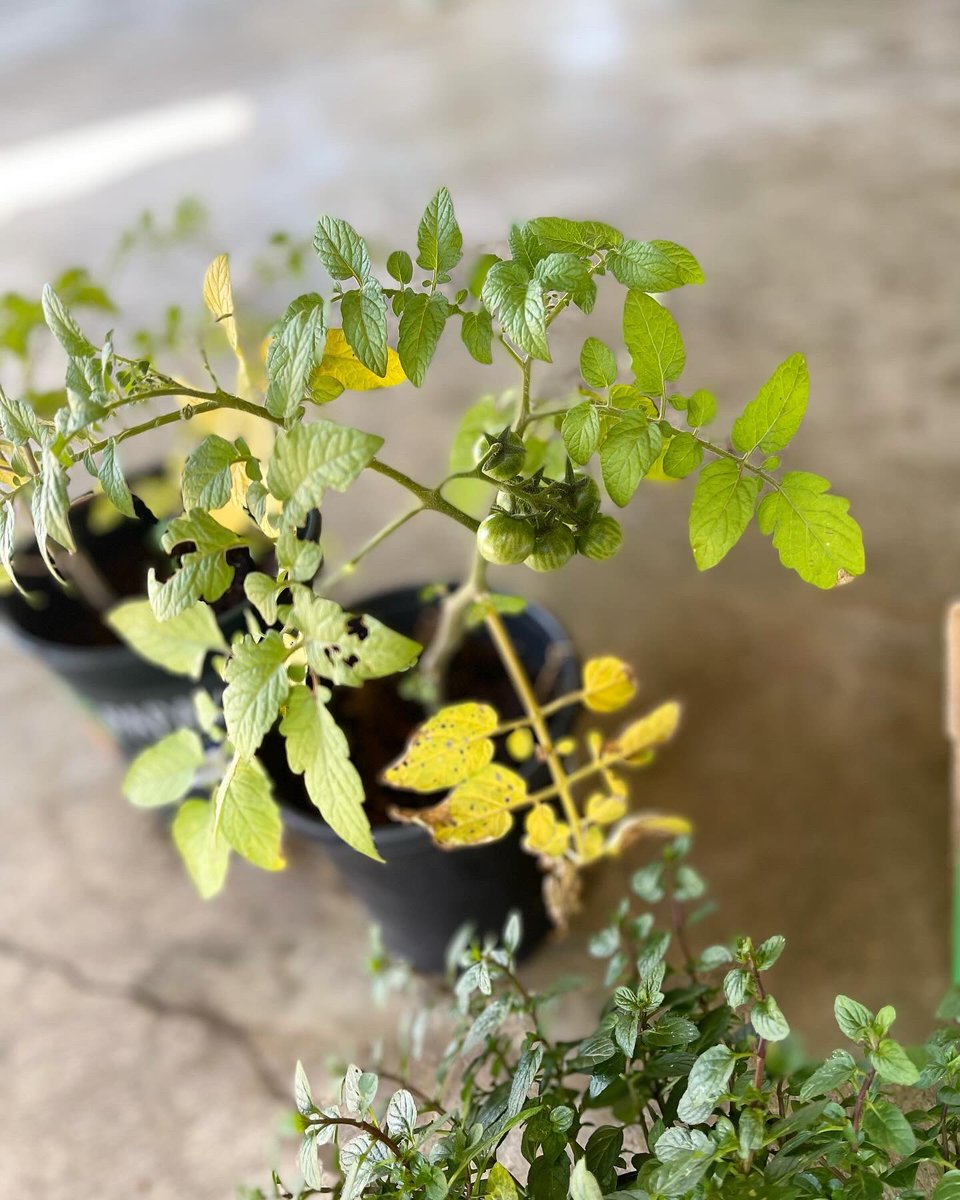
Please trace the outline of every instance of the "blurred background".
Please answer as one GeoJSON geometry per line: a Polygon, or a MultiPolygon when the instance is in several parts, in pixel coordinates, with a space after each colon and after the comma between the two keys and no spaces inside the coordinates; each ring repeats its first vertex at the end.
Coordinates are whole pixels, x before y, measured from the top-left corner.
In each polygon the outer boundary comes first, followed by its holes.
{"type": "MultiPolygon", "coordinates": [[[[812,376],[811,410],[788,463],[827,474],[865,528],[868,574],[844,590],[821,594],[785,572],[755,530],[718,569],[699,577],[686,542],[687,485],[647,485],[626,515],[624,552],[611,564],[574,563],[557,577],[503,577],[555,611],[584,654],[610,650],[636,663],[648,701],[674,694],[686,702],[685,730],[645,781],[644,800],[696,820],[699,863],[723,901],[713,932],[786,933],[776,994],[810,1048],[830,1049],[834,993],[898,1006],[904,1040],[920,1033],[948,980],[948,764],[940,714],[943,606],[956,594],[960,409],[960,7],[945,1],[689,0],[350,0],[232,0],[40,0],[0,6],[0,288],[34,293],[63,267],[80,263],[111,279],[138,316],[153,321],[175,300],[200,309],[200,279],[213,252],[231,251],[240,303],[266,304],[268,240],[278,229],[308,241],[321,211],[347,217],[379,253],[411,243],[423,205],[442,182],[451,189],[468,250],[491,249],[513,220],[551,214],[607,220],[635,238],[668,238],[689,246],[704,265],[708,285],[669,295],[687,343],[689,384],[715,390],[726,425],[787,353],[805,351],[812,376]],[[116,263],[117,240],[148,209],[163,223],[187,195],[211,213],[188,237],[116,263]]],[[[50,1196],[95,1183],[100,1198],[228,1196],[235,1181],[260,1181],[281,1152],[274,1133],[298,1055],[309,1064],[356,1051],[390,1023],[367,1003],[365,917],[312,847],[290,844],[290,868],[278,878],[239,868],[218,902],[198,902],[161,826],[120,799],[122,766],[105,739],[49,676],[4,641],[0,974],[0,1151],[10,1192],[50,1196]]],[[[349,420],[396,437],[394,460],[416,477],[436,477],[458,415],[477,394],[512,382],[506,369],[471,366],[449,333],[428,387],[359,396],[349,420]]],[[[357,590],[456,575],[465,549],[457,529],[422,518],[367,563],[357,590]]],[[[532,980],[584,965],[583,938],[613,903],[632,864],[599,879],[570,940],[545,950],[529,968],[532,980]]],[[[336,536],[354,544],[403,502],[388,482],[373,480],[336,519],[336,536]]],[[[619,309],[602,302],[591,321],[572,313],[556,378],[569,382],[582,336],[618,337],[619,309]]],[[[313,258],[277,301],[323,282],[313,258]]]]}

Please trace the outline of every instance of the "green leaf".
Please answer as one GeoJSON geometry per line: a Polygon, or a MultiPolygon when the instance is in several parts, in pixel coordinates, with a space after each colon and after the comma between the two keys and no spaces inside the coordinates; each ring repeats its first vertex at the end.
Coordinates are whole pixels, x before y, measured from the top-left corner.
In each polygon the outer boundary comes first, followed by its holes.
{"type": "Polygon", "coordinates": [[[586,262],[575,254],[563,253],[550,253],[535,266],[534,277],[541,282],[545,290],[571,294],[572,301],[585,312],[592,311],[596,296],[596,285],[589,267],[586,262]]]}
{"type": "Polygon", "coordinates": [[[252,572],[244,578],[244,591],[247,598],[254,606],[269,626],[275,624],[278,618],[278,600],[280,595],[288,586],[286,580],[279,580],[261,572],[252,572]]]}
{"type": "Polygon", "coordinates": [[[529,274],[533,275],[539,262],[546,256],[547,251],[528,223],[511,225],[508,235],[508,242],[512,259],[523,265],[529,274]]]}
{"type": "Polygon", "coordinates": [[[190,729],[182,729],[167,735],[138,754],[129,767],[123,783],[123,793],[131,803],[139,807],[156,807],[174,803],[183,798],[192,786],[197,770],[203,761],[203,746],[197,733],[190,729]]]}
{"type": "Polygon", "coordinates": [[[531,279],[522,264],[510,261],[494,263],[487,274],[482,291],[482,300],[485,307],[497,317],[503,329],[519,348],[544,361],[551,361],[546,334],[546,312],[542,285],[537,279],[531,279]]]}
{"type": "Polygon", "coordinates": [[[932,1194],[932,1200],[960,1200],[960,1169],[947,1171],[937,1185],[932,1194]]]}
{"type": "Polygon", "coordinates": [[[715,396],[705,389],[698,389],[688,398],[686,407],[688,424],[695,429],[710,423],[716,415],[717,403],[715,396]]]}
{"type": "Polygon", "coordinates": [[[291,524],[301,525],[310,511],[320,505],[324,491],[328,486],[343,492],[370,463],[384,441],[380,437],[321,419],[308,425],[299,425],[279,433],[268,468],[267,481],[271,494],[283,503],[285,519],[291,524]]]}
{"type": "Polygon", "coordinates": [[[441,187],[428,204],[420,223],[417,236],[418,253],[417,262],[419,266],[433,273],[435,277],[446,274],[456,266],[462,257],[462,235],[458,225],[449,191],[446,187],[441,187]]]}
{"type": "Polygon", "coordinates": [[[341,313],[343,332],[347,342],[362,364],[381,379],[386,376],[388,363],[386,302],[381,285],[376,279],[371,278],[364,281],[360,289],[345,293],[341,302],[341,313]]]}
{"type": "Polygon", "coordinates": [[[901,1110],[890,1101],[881,1097],[874,1100],[868,1108],[863,1120],[864,1135],[873,1143],[891,1155],[904,1156],[912,1154],[916,1147],[916,1139],[909,1122],[901,1110]]]}
{"type": "Polygon", "coordinates": [[[835,1050],[826,1059],[801,1086],[799,1094],[800,1101],[807,1101],[838,1089],[851,1080],[856,1071],[856,1064],[852,1056],[845,1050],[835,1050]]]}
{"type": "Polygon", "coordinates": [[[10,580],[18,590],[23,591],[15,576],[12,561],[15,545],[15,508],[10,502],[0,503],[0,564],[10,580]]]}
{"type": "Polygon", "coordinates": [[[584,341],[579,360],[579,365],[582,378],[590,387],[599,388],[606,387],[614,383],[617,377],[617,364],[613,351],[602,341],[594,337],[589,337],[584,341]]]}
{"type": "Polygon", "coordinates": [[[448,302],[440,292],[429,295],[425,293],[411,293],[407,295],[399,323],[398,352],[401,364],[407,377],[419,388],[422,384],[445,325],[449,310],[448,302]]]}
{"type": "Polygon", "coordinates": [[[363,785],[350,759],[347,740],[321,698],[304,685],[297,684],[291,689],[280,731],[285,740],[288,763],[294,773],[303,775],[308,795],[329,826],[350,846],[378,862],[382,860],[374,844],[364,805],[363,785]]]}
{"type": "Polygon", "coordinates": [[[218,893],[222,888],[226,878],[230,853],[230,847],[223,835],[215,826],[215,809],[212,803],[192,798],[183,803],[178,810],[172,825],[172,836],[191,877],[201,897],[207,899],[218,893]]]}
{"type": "Polygon", "coordinates": [[[149,600],[125,600],[106,615],[106,622],[115,633],[142,657],[174,674],[187,676],[197,680],[201,676],[206,655],[211,652],[226,652],[228,648],[211,607],[203,603],[196,603],[163,622],[156,616],[149,600]]]}
{"type": "Polygon", "coordinates": [[[869,1034],[871,1024],[873,1020],[873,1013],[863,1005],[842,994],[836,997],[834,1008],[835,1017],[839,1027],[845,1036],[856,1042],[860,1042],[869,1034]]]}
{"type": "Polygon", "coordinates": [[[31,440],[39,444],[41,440],[41,430],[37,415],[23,399],[7,397],[0,385],[0,428],[5,438],[16,446],[20,446],[31,440]]]}
{"type": "Polygon", "coordinates": [[[210,434],[202,441],[186,460],[182,475],[183,506],[188,510],[199,508],[210,511],[223,507],[230,499],[232,488],[231,465],[241,460],[242,455],[233,443],[216,434],[210,434]]]}
{"type": "Polygon", "coordinates": [[[686,1124],[695,1125],[705,1121],[712,1113],[721,1096],[725,1093],[736,1059],[735,1054],[725,1045],[717,1044],[710,1047],[697,1058],[690,1072],[686,1089],[678,1105],[677,1114],[686,1124]]]}
{"type": "Polygon", "coordinates": [[[738,1132],[740,1158],[745,1161],[749,1159],[750,1155],[761,1148],[764,1142],[765,1125],[763,1112],[756,1108],[747,1108],[741,1111],[738,1132]]]}
{"type": "Polygon", "coordinates": [[[773,935],[758,946],[753,953],[754,962],[758,970],[763,971],[767,970],[778,961],[786,945],[786,939],[781,935],[773,935]]]}
{"type": "Polygon", "coordinates": [[[871,1052],[870,1057],[877,1074],[884,1082],[908,1086],[915,1084],[919,1077],[919,1070],[899,1043],[889,1038],[883,1038],[877,1047],[871,1052]]]}
{"type": "Polygon", "coordinates": [[[228,736],[242,758],[250,758],[257,750],[263,738],[276,719],[280,707],[287,695],[289,684],[286,662],[290,654],[279,633],[270,629],[261,641],[256,642],[248,635],[235,644],[224,668],[224,677],[227,683],[223,696],[223,708],[228,736]]]}
{"type": "Polygon", "coordinates": [[[386,268],[391,277],[404,285],[411,282],[413,275],[413,264],[410,256],[406,251],[398,250],[393,252],[387,257],[386,268]]]}
{"type": "Polygon", "coordinates": [[[563,419],[561,433],[568,455],[578,465],[585,465],[596,449],[599,442],[601,429],[600,415],[594,403],[586,401],[568,410],[563,419]]]}
{"type": "Polygon", "coordinates": [[[539,240],[547,252],[570,253],[585,256],[620,245],[623,241],[623,235],[611,226],[596,221],[576,221],[560,217],[545,217],[533,219],[526,226],[539,240]]]}
{"type": "Polygon", "coordinates": [[[84,358],[93,356],[96,352],[95,348],[83,334],[74,318],[50,284],[45,284],[42,293],[42,307],[46,324],[68,355],[75,358],[84,358]]]}
{"type": "Polygon", "coordinates": [[[544,1052],[542,1043],[536,1042],[524,1050],[514,1069],[506,1110],[506,1119],[510,1120],[521,1112],[527,1100],[528,1091],[533,1084],[542,1064],[544,1052]]]}
{"type": "Polygon", "coordinates": [[[315,1108],[310,1085],[302,1062],[298,1060],[295,1069],[294,1091],[295,1103],[298,1112],[304,1116],[309,1116],[314,1112],[315,1108]]]}
{"type": "Polygon", "coordinates": [[[621,508],[628,504],[643,477],[658,458],[662,447],[662,434],[658,424],[650,421],[641,411],[630,411],[620,418],[606,438],[600,450],[600,459],[604,484],[611,499],[621,508]]]}
{"type": "Polygon", "coordinates": [[[260,868],[272,871],[281,870],[286,864],[281,851],[282,824],[279,810],[272,798],[270,782],[263,768],[255,759],[245,760],[241,759],[227,778],[225,785],[218,794],[219,830],[232,848],[243,857],[260,868]]]}
{"type": "Polygon", "coordinates": [[[823,589],[831,588],[865,571],[865,561],[862,534],[858,524],[848,513],[849,503],[846,499],[829,493],[830,482],[815,474],[804,472],[789,472],[781,479],[779,490],[764,497],[758,513],[758,522],[763,533],[771,536],[783,565],[796,571],[803,580],[823,589]]]}
{"type": "Polygon", "coordinates": [[[473,358],[479,363],[488,365],[493,362],[492,351],[492,324],[490,315],[485,309],[477,312],[467,312],[463,314],[461,329],[461,337],[464,344],[473,358]]]}
{"type": "Polygon", "coordinates": [[[769,994],[754,1005],[751,1011],[751,1022],[758,1035],[769,1042],[779,1042],[789,1036],[790,1028],[779,1007],[774,997],[769,994]]]}
{"type": "Polygon", "coordinates": [[[171,521],[161,540],[164,548],[170,554],[183,545],[194,547],[180,555],[180,566],[168,580],[158,583],[152,569],[148,575],[148,594],[155,613],[160,620],[170,619],[201,599],[212,602],[220,598],[233,581],[234,567],[227,562],[226,555],[229,550],[244,545],[244,541],[231,530],[222,525],[201,508],[193,508],[185,515],[171,521]]]}
{"type": "Polygon", "coordinates": [[[589,1171],[585,1158],[581,1158],[574,1167],[570,1176],[569,1187],[569,1193],[571,1200],[603,1200],[601,1189],[596,1179],[589,1171]]]}
{"type": "Polygon", "coordinates": [[[629,291],[626,298],[623,319],[624,341],[631,355],[633,370],[637,385],[643,392],[658,396],[664,396],[667,382],[677,379],[685,366],[685,352],[679,329],[671,314],[644,291],[629,291]]]}
{"type": "Polygon", "coordinates": [[[663,473],[673,478],[685,478],[700,466],[703,456],[703,448],[692,434],[680,431],[672,436],[663,459],[663,473]]]}
{"type": "Polygon", "coordinates": [[[34,487],[31,506],[36,541],[42,557],[52,571],[56,574],[46,541],[51,539],[70,552],[76,552],[76,547],[69,521],[69,504],[67,475],[57,458],[47,446],[42,448],[40,466],[41,470],[39,482],[34,487]]]}
{"type": "MultiPolygon", "coordinates": [[[[296,307],[297,301],[288,309],[278,334],[270,342],[267,358],[268,387],[266,397],[266,409],[275,416],[285,417],[294,413],[306,396],[313,369],[322,358],[326,329],[323,305],[314,296],[299,297],[300,307],[296,307]]],[[[352,292],[348,296],[356,296],[360,293],[352,292]]],[[[344,307],[348,299],[344,296],[344,307]]]]}
{"type": "Polygon", "coordinates": [[[734,968],[726,974],[723,983],[723,990],[728,1005],[731,1009],[735,1009],[746,1003],[750,996],[752,976],[749,972],[740,968],[734,968]]]}
{"type": "Polygon", "coordinates": [[[336,280],[354,279],[361,285],[371,274],[371,263],[365,242],[351,225],[343,220],[324,215],[320,217],[316,229],[314,243],[316,251],[331,277],[336,280]]]}
{"type": "Polygon", "coordinates": [[[625,241],[608,255],[607,264],[615,278],[626,287],[647,292],[662,292],[688,284],[702,284],[705,278],[695,257],[686,249],[669,241],[658,240],[643,242],[630,239],[625,241]]]}
{"type": "Polygon", "coordinates": [[[418,643],[395,632],[368,615],[354,615],[346,612],[332,601],[316,595],[306,588],[297,585],[294,590],[292,622],[303,634],[305,651],[311,667],[322,677],[340,685],[359,686],[366,680],[394,674],[408,669],[417,661],[421,648],[418,643]]]}
{"type": "Polygon", "coordinates": [[[704,571],[718,564],[743,535],[753,516],[760,487],[760,479],[747,473],[735,462],[728,459],[718,459],[701,470],[694,493],[689,520],[690,542],[698,569],[704,571]]]}
{"type": "Polygon", "coordinates": [[[758,448],[769,455],[786,447],[799,428],[805,415],[809,394],[809,377],[805,358],[800,354],[794,354],[782,362],[733,424],[732,442],[735,449],[746,454],[758,448]]]}
{"type": "Polygon", "coordinates": [[[105,495],[119,512],[132,519],[135,515],[133,500],[125,479],[117,457],[116,441],[111,438],[103,448],[97,474],[105,495]]]}

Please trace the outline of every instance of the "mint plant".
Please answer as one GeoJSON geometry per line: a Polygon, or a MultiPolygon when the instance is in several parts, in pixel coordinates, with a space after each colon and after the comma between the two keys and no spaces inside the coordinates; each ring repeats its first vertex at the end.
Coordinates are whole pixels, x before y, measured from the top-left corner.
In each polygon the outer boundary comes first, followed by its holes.
{"type": "MultiPolygon", "coordinates": [[[[489,589],[488,562],[552,572],[578,554],[597,561],[613,558],[623,539],[617,519],[600,511],[604,492],[616,509],[629,505],[645,477],[694,478],[689,540],[699,569],[716,567],[755,519],[786,567],[820,589],[846,582],[865,569],[860,529],[825,478],[780,463],[807,410],[809,379],[802,355],[782,362],[738,415],[728,436],[707,434],[718,406],[708,389],[679,385],[686,358],[679,327],[657,294],[704,280],[694,255],[670,241],[634,241],[602,222],[541,217],[510,228],[508,256],[486,256],[464,271],[462,237],[449,193],[442,187],[428,204],[416,234],[416,257],[397,249],[378,273],[364,239],[343,219],[321,216],[313,244],[330,286],[294,297],[273,328],[262,358],[247,343],[226,256],[216,257],[204,277],[203,297],[232,357],[237,381],[228,389],[205,355],[206,386],[161,368],[155,355],[126,355],[112,333],[92,341],[55,288],[44,288],[41,311],[67,356],[66,404],[46,417],[21,397],[0,395],[4,489],[0,497],[0,562],[14,580],[14,526],[28,502],[39,552],[53,574],[75,548],[68,484],[84,471],[121,514],[132,515],[135,502],[120,462],[125,443],[216,413],[241,414],[272,431],[268,452],[255,452],[249,438],[200,433],[181,474],[182,508],[162,533],[170,570],[147,578],[147,597],[118,605],[108,618],[119,635],[152,662],[196,679],[212,655],[226,684],[222,699],[197,697],[203,732],[181,729],[142,753],[127,776],[126,793],[139,806],[179,804],[172,833],[202,894],[220,890],[233,852],[268,870],[282,868],[281,821],[259,753],[266,734],[278,728],[290,764],[328,825],[360,852],[377,858],[359,777],[328,705],[331,690],[417,669],[406,685],[429,715],[386,780],[399,788],[449,794],[432,808],[396,812],[429,828],[443,846],[502,838],[522,811],[528,845],[549,866],[553,906],[560,915],[575,897],[577,870],[651,827],[675,832],[684,825],[629,811],[629,788],[618,769],[643,765],[676,728],[678,709],[669,703],[611,736],[591,729],[580,744],[578,766],[550,738],[547,707],[534,693],[502,618],[523,602],[489,589]],[[485,397],[462,416],[448,468],[435,485],[411,478],[377,436],[327,414],[343,393],[425,383],[439,340],[451,323],[478,365],[504,355],[519,372],[515,396],[485,397]],[[435,636],[426,650],[365,614],[347,612],[326,592],[390,535],[424,511],[437,512],[463,529],[470,562],[462,584],[443,598],[435,636]],[[326,571],[317,515],[327,490],[346,491],[368,472],[388,477],[415,501],[330,573],[326,571]],[[485,622],[524,710],[522,720],[506,722],[490,705],[443,707],[445,674],[466,630],[485,622]],[[592,312],[601,280],[624,288],[622,347],[587,336],[580,353],[581,384],[571,394],[538,377],[567,308],[592,312]],[[246,631],[226,642],[213,609],[233,585],[239,554],[267,543],[269,551],[242,583],[252,612],[246,631]],[[500,737],[517,761],[538,754],[550,770],[551,787],[531,794],[522,775],[494,757],[500,737]],[[480,514],[456,499],[465,480],[490,485],[480,514]]],[[[588,662],[581,689],[552,703],[609,712],[633,698],[630,669],[615,658],[588,662]]]]}
{"type": "MultiPolygon", "coordinates": [[[[349,1200],[362,1195],[423,1200],[485,1196],[506,1200],[671,1200],[676,1197],[852,1198],[954,1198],[960,1190],[960,998],[952,992],[940,1010],[941,1023],[922,1047],[907,1049],[889,1036],[896,1014],[888,1005],[875,1013],[845,995],[836,997],[836,1019],[845,1044],[818,1062],[805,1062],[790,1038],[790,1028],[768,985],[785,944],[781,936],[694,947],[693,932],[705,908],[705,885],[688,860],[689,840],[678,838],[633,878],[633,899],[624,899],[589,946],[605,967],[607,995],[595,1026],[578,1039],[556,1038],[549,1029],[563,984],[529,992],[516,973],[517,921],[511,918],[501,940],[454,950],[448,1001],[432,1008],[435,1034],[450,1033],[430,1085],[416,1038],[384,1052],[368,1072],[351,1065],[336,1087],[321,1099],[298,1064],[295,1090],[300,1143],[299,1182],[246,1193],[251,1200],[324,1194],[349,1200]]],[[[375,964],[378,979],[404,979],[380,952],[375,964]]],[[[410,1005],[423,1015],[423,997],[414,989],[410,1005]]]]}

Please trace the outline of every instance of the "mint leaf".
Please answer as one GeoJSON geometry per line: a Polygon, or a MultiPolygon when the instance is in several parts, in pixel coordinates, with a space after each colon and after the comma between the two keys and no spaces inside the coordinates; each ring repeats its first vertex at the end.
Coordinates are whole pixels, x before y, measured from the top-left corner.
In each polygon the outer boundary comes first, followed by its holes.
{"type": "Polygon", "coordinates": [[[805,1102],[840,1088],[851,1080],[856,1070],[856,1062],[846,1050],[834,1050],[802,1085],[799,1094],[800,1100],[805,1102]]]}
{"type": "Polygon", "coordinates": [[[223,709],[228,737],[241,757],[247,759],[252,757],[275,720],[289,689],[289,680],[286,663],[290,654],[279,633],[270,629],[261,641],[256,642],[248,635],[235,644],[224,668],[224,677],[227,683],[223,696],[223,709]]]}
{"type": "Polygon", "coordinates": [[[662,446],[662,434],[658,424],[649,420],[641,411],[630,411],[621,417],[603,442],[600,453],[603,482],[611,499],[620,507],[624,507],[630,500],[643,477],[659,456],[662,446]]]}
{"type": "Polygon", "coordinates": [[[214,804],[192,798],[180,806],[172,825],[172,836],[190,875],[201,897],[207,900],[220,891],[225,881],[229,862],[230,849],[228,843],[216,826],[214,804]]]}
{"type": "Polygon", "coordinates": [[[842,994],[836,997],[834,1008],[835,1018],[839,1027],[846,1037],[856,1042],[860,1042],[869,1035],[873,1017],[873,1013],[863,1005],[842,994]]]}
{"type": "Polygon", "coordinates": [[[314,243],[316,251],[331,277],[336,280],[345,280],[351,278],[362,284],[371,272],[371,263],[365,242],[348,222],[325,215],[320,217],[316,229],[314,243]]]}
{"type": "Polygon", "coordinates": [[[643,392],[658,396],[664,396],[667,382],[677,379],[685,366],[685,351],[678,326],[669,312],[643,291],[629,291],[625,302],[623,318],[623,329],[625,344],[630,352],[637,385],[643,392]]]}
{"type": "Polygon", "coordinates": [[[750,1012],[751,1022],[755,1030],[759,1036],[770,1042],[782,1041],[789,1036],[790,1028],[777,1003],[773,996],[769,994],[754,1005],[750,1012]]]}
{"type": "Polygon", "coordinates": [[[883,1038],[877,1047],[871,1052],[870,1057],[878,1076],[885,1082],[907,1086],[915,1084],[919,1077],[919,1070],[899,1043],[889,1038],[883,1038]]]}
{"type": "Polygon", "coordinates": [[[398,355],[406,376],[418,387],[422,385],[447,319],[449,307],[446,297],[437,292],[430,295],[423,293],[407,293],[399,324],[398,355]]]}
{"type": "Polygon", "coordinates": [[[130,765],[123,782],[123,793],[133,805],[140,807],[159,807],[179,801],[191,789],[198,767],[203,763],[203,746],[197,733],[190,729],[182,729],[165,736],[139,753],[130,765]]]}
{"type": "Polygon", "coordinates": [[[418,265],[433,273],[435,278],[446,274],[458,264],[462,256],[462,234],[457,222],[450,194],[446,187],[441,187],[428,204],[420,223],[417,236],[418,254],[417,261],[418,265]]]}
{"type": "Polygon", "coordinates": [[[698,569],[704,571],[718,564],[742,536],[753,516],[760,487],[759,479],[747,473],[734,461],[720,458],[702,469],[694,492],[689,521],[690,542],[698,569]]]}
{"type": "Polygon", "coordinates": [[[781,450],[786,447],[797,431],[805,415],[809,393],[809,377],[806,362],[802,355],[794,354],[781,363],[734,423],[732,431],[732,444],[738,451],[747,454],[758,448],[767,454],[781,450]]]}
{"type": "Polygon", "coordinates": [[[723,1044],[716,1044],[709,1048],[697,1058],[690,1072],[686,1089],[678,1105],[677,1116],[688,1125],[696,1125],[706,1120],[712,1113],[721,1096],[725,1093],[736,1059],[735,1054],[723,1044]]]}
{"type": "Polygon", "coordinates": [[[505,332],[522,350],[543,361],[551,361],[547,343],[545,306],[542,283],[535,279],[531,279],[522,265],[512,261],[495,263],[487,273],[482,290],[482,300],[485,307],[496,316],[505,332]]]}
{"type": "Polygon", "coordinates": [[[595,405],[588,401],[579,404],[568,410],[563,419],[561,430],[561,435],[568,454],[571,460],[579,465],[585,465],[596,449],[599,442],[601,429],[600,415],[595,405]]]}
{"type": "Polygon", "coordinates": [[[862,534],[858,523],[848,514],[849,500],[829,493],[830,483],[824,478],[808,472],[788,472],[780,481],[779,490],[764,497],[758,513],[759,526],[764,535],[771,535],[782,565],[796,571],[801,578],[819,588],[831,588],[865,571],[865,561],[862,534]]]}
{"type": "Polygon", "coordinates": [[[328,487],[344,491],[370,462],[384,441],[380,437],[321,419],[308,425],[298,425],[278,435],[268,469],[267,482],[271,494],[283,503],[286,521],[300,526],[309,511],[320,505],[324,490],[328,487]]]}
{"type": "Polygon", "coordinates": [[[167,620],[161,620],[155,615],[149,599],[124,601],[105,616],[106,624],[142,657],[172,673],[200,679],[206,655],[211,652],[226,652],[228,648],[212,610],[205,603],[196,603],[167,620]]]}
{"type": "Polygon", "coordinates": [[[892,1156],[906,1156],[912,1154],[916,1147],[916,1138],[908,1120],[901,1110],[890,1101],[880,1097],[873,1101],[864,1116],[863,1129],[866,1138],[892,1156]]]}
{"type": "Polygon", "coordinates": [[[280,731],[285,740],[288,763],[294,773],[303,775],[308,794],[328,825],[350,846],[371,858],[382,861],[372,839],[369,822],[364,809],[364,792],[362,783],[350,759],[347,740],[321,698],[304,685],[296,685],[291,690],[280,731]]]}
{"type": "Polygon", "coordinates": [[[686,249],[672,242],[659,240],[643,242],[630,239],[625,241],[608,255],[607,264],[615,278],[626,287],[648,292],[662,292],[688,284],[702,284],[704,279],[702,271],[695,257],[686,249]]]}
{"type": "Polygon", "coordinates": [[[343,332],[347,342],[361,363],[380,378],[386,377],[388,362],[386,300],[381,286],[377,280],[371,278],[364,281],[360,289],[345,293],[341,302],[341,312],[343,332]]]}

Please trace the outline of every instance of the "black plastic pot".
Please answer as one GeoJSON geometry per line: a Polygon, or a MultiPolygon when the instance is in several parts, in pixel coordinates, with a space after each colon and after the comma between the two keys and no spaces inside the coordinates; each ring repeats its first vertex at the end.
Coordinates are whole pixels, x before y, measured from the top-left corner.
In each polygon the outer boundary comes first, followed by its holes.
{"type": "MultiPolygon", "coordinates": [[[[525,932],[521,952],[527,953],[542,940],[551,927],[542,898],[542,875],[535,858],[521,848],[521,831],[516,826],[509,836],[491,845],[440,851],[426,831],[412,825],[390,824],[374,826],[374,841],[386,863],[377,863],[351,849],[336,836],[309,805],[292,803],[280,784],[277,796],[287,828],[320,843],[380,926],[386,947],[424,972],[443,969],[446,949],[459,928],[469,921],[481,933],[499,934],[511,909],[520,911],[525,932]]],[[[535,679],[546,667],[552,673],[543,700],[575,690],[579,685],[579,668],[570,640],[552,614],[532,604],[522,614],[505,619],[512,638],[529,675],[535,679]]],[[[368,613],[404,635],[412,635],[425,607],[417,587],[381,594],[350,607],[368,613]]],[[[532,761],[517,768],[534,790],[549,783],[545,767],[532,761]]],[[[566,709],[550,717],[551,734],[559,738],[571,728],[574,710],[566,709]]],[[[355,759],[364,753],[362,745],[350,746],[355,759]]],[[[487,641],[486,631],[479,630],[471,636],[487,641]]],[[[409,798],[398,793],[398,802],[409,798]]]]}
{"type": "MultiPolygon", "coordinates": [[[[15,642],[50,669],[110,733],[126,757],[133,757],[137,752],[169,732],[196,724],[191,695],[199,685],[218,695],[224,682],[208,667],[199,682],[170,673],[143,660],[117,638],[81,600],[65,592],[45,571],[19,571],[20,583],[40,600],[36,607],[15,591],[0,597],[0,612],[15,642]]],[[[148,522],[127,519],[106,534],[93,535],[88,529],[83,505],[74,510],[72,523],[78,545],[99,567],[120,599],[146,594],[146,582],[141,547],[149,532],[148,522]]],[[[226,636],[243,624],[242,608],[234,607],[219,620],[226,636]]]]}

